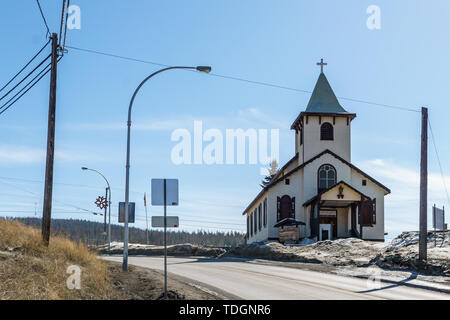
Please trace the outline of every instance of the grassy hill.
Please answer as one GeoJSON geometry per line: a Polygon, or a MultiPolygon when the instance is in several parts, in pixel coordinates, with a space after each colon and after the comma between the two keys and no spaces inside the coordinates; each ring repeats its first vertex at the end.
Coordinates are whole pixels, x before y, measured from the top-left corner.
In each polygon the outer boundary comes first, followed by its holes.
{"type": "MultiPolygon", "coordinates": [[[[73,241],[61,235],[52,236],[48,247],[43,245],[40,229],[25,225],[19,221],[0,219],[0,300],[113,300],[143,299],[148,300],[162,299],[163,294],[163,277],[160,272],[130,265],[127,272],[122,272],[121,263],[107,262],[99,258],[96,252],[90,251],[85,243],[73,241]],[[69,289],[67,285],[68,279],[72,274],[67,272],[72,265],[80,268],[81,272],[79,289],[69,289]]],[[[214,299],[215,296],[181,281],[170,279],[169,286],[169,299],[190,299],[197,300],[214,299]]]]}
{"type": "Polygon", "coordinates": [[[111,299],[114,295],[114,291],[108,279],[107,266],[105,262],[97,258],[96,254],[89,251],[86,245],[71,241],[66,238],[59,236],[52,237],[49,247],[42,245],[40,230],[14,221],[0,220],[0,300],[5,299],[111,299]],[[81,268],[81,290],[69,290],[66,283],[69,276],[66,269],[73,264],[81,268]]]}

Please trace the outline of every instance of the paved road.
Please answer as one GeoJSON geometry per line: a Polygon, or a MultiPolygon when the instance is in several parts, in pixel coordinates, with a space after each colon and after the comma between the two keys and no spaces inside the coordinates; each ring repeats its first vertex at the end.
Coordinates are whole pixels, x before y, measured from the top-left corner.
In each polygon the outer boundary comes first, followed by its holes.
{"type": "MultiPolygon", "coordinates": [[[[214,287],[243,299],[271,300],[304,299],[339,299],[350,300],[373,299],[450,299],[450,295],[443,293],[397,285],[382,283],[380,288],[369,287],[366,280],[324,273],[277,266],[272,266],[241,262],[190,258],[182,258],[168,257],[168,271],[173,274],[191,279],[197,283],[203,283],[210,288],[214,287]]],[[[163,257],[129,257],[129,263],[138,266],[159,270],[163,270],[163,257]]],[[[104,258],[113,261],[122,261],[122,256],[113,256],[104,258]]]]}

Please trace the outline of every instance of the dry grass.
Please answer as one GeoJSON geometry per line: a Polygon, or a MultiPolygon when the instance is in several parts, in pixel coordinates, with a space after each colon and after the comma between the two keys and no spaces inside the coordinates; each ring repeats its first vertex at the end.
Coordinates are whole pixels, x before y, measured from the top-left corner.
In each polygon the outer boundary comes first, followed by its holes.
{"type": "Polygon", "coordinates": [[[0,219],[0,299],[112,299],[115,295],[108,278],[107,264],[101,260],[83,244],[77,243],[60,236],[52,237],[48,248],[42,243],[40,230],[27,226],[15,221],[0,219]],[[66,273],[69,265],[78,265],[81,269],[81,290],[69,290],[66,284],[67,278],[71,275],[66,273]]]}

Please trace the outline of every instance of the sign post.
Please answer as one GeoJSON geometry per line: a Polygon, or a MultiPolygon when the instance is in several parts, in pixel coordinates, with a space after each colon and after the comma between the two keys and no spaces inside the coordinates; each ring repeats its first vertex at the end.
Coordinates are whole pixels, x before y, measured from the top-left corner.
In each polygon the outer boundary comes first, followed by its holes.
{"type": "MultiPolygon", "coordinates": [[[[178,179],[151,179],[151,193],[152,205],[159,206],[164,205],[164,216],[163,220],[164,234],[164,299],[168,299],[167,292],[167,224],[167,205],[171,205],[174,206],[178,205],[178,179]]],[[[152,218],[152,224],[153,222],[153,216],[152,218]]]]}

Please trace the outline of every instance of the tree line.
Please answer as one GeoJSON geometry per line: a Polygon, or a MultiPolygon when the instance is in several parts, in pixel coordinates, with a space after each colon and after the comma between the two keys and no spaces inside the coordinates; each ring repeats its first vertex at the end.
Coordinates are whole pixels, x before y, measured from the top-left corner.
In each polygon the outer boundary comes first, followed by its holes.
{"type": "MultiPolygon", "coordinates": [[[[71,240],[83,242],[87,244],[97,245],[105,243],[104,224],[102,223],[85,220],[73,219],[52,219],[51,223],[52,235],[62,235],[71,239],[71,240]]],[[[169,245],[174,244],[190,243],[195,245],[216,246],[236,246],[243,243],[244,239],[244,234],[235,231],[225,232],[218,231],[214,232],[202,230],[198,230],[193,232],[181,231],[167,231],[167,242],[169,245]]],[[[146,230],[133,227],[129,227],[129,243],[146,244],[146,230]]],[[[164,232],[160,230],[149,229],[149,244],[158,245],[162,245],[164,232]]],[[[123,226],[111,224],[111,237],[112,241],[123,241],[123,234],[124,230],[123,226]]],[[[26,217],[28,218],[6,218],[19,221],[27,225],[40,228],[41,224],[41,218],[26,217]]]]}

